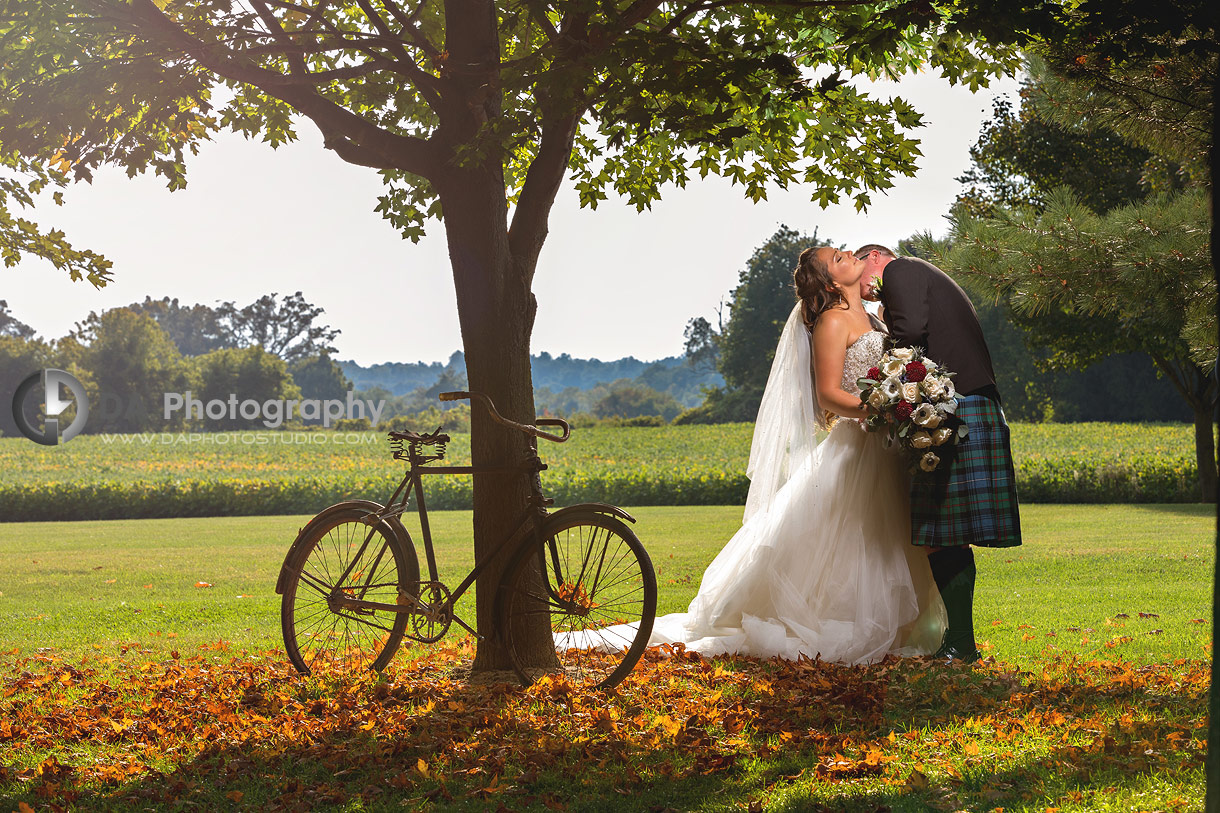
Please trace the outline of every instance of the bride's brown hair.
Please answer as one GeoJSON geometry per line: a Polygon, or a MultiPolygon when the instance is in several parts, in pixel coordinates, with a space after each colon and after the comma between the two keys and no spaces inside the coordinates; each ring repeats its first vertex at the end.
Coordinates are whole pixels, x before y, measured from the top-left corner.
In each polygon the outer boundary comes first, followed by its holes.
{"type": "Polygon", "coordinates": [[[826,246],[815,246],[806,249],[800,254],[797,266],[793,273],[793,281],[796,294],[802,302],[802,318],[807,328],[811,331],[823,312],[845,303],[841,292],[837,288],[829,273],[827,263],[816,254],[817,250],[826,246]]]}

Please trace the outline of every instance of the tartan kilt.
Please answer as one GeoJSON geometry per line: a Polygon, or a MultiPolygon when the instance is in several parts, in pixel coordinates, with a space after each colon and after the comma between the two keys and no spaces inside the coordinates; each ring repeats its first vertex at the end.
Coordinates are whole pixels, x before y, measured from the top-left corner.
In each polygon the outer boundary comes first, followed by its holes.
{"type": "Polygon", "coordinates": [[[957,414],[969,428],[968,437],[955,446],[943,465],[933,472],[918,471],[913,475],[911,489],[912,543],[916,545],[942,547],[973,545],[988,547],[1013,547],[1021,544],[1020,518],[1009,430],[999,404],[985,395],[959,396],[957,414]]]}

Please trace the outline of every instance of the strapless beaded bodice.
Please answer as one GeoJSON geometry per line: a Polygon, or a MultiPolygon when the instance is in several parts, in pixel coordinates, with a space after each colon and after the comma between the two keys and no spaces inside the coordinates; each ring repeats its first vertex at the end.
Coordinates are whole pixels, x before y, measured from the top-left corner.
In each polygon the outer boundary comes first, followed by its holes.
{"type": "Polygon", "coordinates": [[[859,395],[860,389],[856,383],[858,379],[865,376],[869,369],[877,364],[884,350],[885,333],[875,330],[863,334],[847,348],[841,385],[843,390],[854,395],[859,395]]]}

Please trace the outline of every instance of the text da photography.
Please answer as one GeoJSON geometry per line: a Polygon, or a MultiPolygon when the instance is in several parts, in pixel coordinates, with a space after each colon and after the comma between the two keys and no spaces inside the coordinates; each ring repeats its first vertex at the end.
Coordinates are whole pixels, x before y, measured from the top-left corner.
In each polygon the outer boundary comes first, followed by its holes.
{"type": "Polygon", "coordinates": [[[354,398],[354,392],[349,390],[345,401],[337,399],[269,399],[261,402],[253,399],[239,400],[238,394],[230,393],[227,399],[212,399],[205,401],[193,397],[192,390],[181,393],[163,393],[163,417],[168,421],[177,413],[184,413],[186,419],[232,420],[239,417],[248,420],[261,420],[264,426],[274,429],[296,416],[304,420],[321,420],[324,428],[339,420],[368,418],[372,425],[377,425],[385,406],[385,400],[375,402],[354,398]]]}

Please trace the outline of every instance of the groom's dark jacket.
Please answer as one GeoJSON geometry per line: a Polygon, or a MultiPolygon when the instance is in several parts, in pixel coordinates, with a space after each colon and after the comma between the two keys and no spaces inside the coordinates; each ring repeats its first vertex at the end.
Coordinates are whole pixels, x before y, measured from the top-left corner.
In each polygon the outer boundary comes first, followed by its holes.
{"type": "Polygon", "coordinates": [[[931,264],[917,258],[901,257],[890,261],[884,268],[880,298],[884,308],[884,318],[895,344],[904,347],[916,346],[924,349],[926,356],[949,371],[957,373],[953,379],[955,390],[964,395],[985,395],[999,400],[992,362],[975,309],[963,289],[943,271],[931,264]]]}

